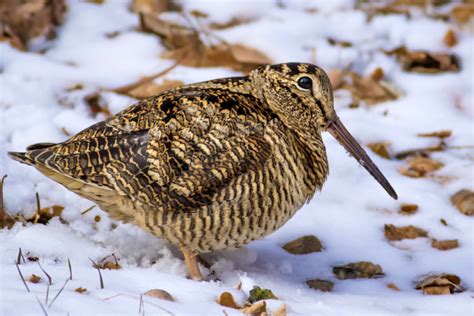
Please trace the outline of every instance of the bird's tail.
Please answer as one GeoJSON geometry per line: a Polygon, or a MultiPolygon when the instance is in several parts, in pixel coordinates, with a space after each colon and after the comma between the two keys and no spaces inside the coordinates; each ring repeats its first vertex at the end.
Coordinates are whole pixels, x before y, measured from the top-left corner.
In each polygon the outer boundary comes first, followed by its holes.
{"type": "Polygon", "coordinates": [[[34,165],[34,160],[30,157],[29,156],[27,152],[8,152],[8,154],[10,158],[19,162],[22,163],[29,165],[34,165]]]}
{"type": "Polygon", "coordinates": [[[35,165],[41,153],[43,153],[45,149],[55,145],[57,145],[53,143],[39,143],[28,146],[26,152],[8,152],[8,154],[12,159],[24,164],[31,165],[35,165]]]}

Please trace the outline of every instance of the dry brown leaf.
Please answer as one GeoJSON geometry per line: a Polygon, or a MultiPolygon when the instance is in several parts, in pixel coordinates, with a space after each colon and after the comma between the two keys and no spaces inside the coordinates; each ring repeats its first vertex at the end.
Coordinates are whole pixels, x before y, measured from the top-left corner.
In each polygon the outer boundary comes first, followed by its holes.
{"type": "Polygon", "coordinates": [[[157,15],[163,12],[170,11],[177,11],[182,9],[172,0],[133,0],[132,5],[132,11],[138,13],[154,14],[157,15]]]}
{"type": "Polygon", "coordinates": [[[334,46],[337,46],[345,48],[348,47],[352,47],[353,45],[352,43],[347,41],[335,39],[333,38],[327,38],[328,43],[334,46]]]}
{"type": "Polygon", "coordinates": [[[121,269],[121,265],[118,262],[118,261],[117,257],[113,254],[103,258],[96,263],[94,263],[94,268],[99,269],[103,269],[116,270],[121,269]]]}
{"type": "Polygon", "coordinates": [[[466,3],[464,4],[459,4],[453,7],[450,14],[454,21],[461,24],[466,23],[470,21],[474,15],[474,4],[472,3],[466,3]]]}
{"type": "Polygon", "coordinates": [[[161,19],[155,15],[145,14],[141,14],[141,24],[143,29],[159,36],[167,50],[161,56],[162,58],[173,59],[177,61],[182,65],[193,67],[227,67],[239,71],[248,72],[261,65],[266,64],[270,64],[271,60],[263,53],[255,49],[239,44],[229,44],[222,41],[217,45],[212,45],[206,44],[201,40],[199,32],[192,28],[180,25],[161,19]]]}
{"type": "Polygon", "coordinates": [[[284,249],[288,252],[294,254],[306,254],[316,252],[321,252],[323,249],[322,245],[319,239],[312,235],[307,235],[309,236],[304,236],[290,242],[289,242],[282,247],[284,249]]]}
{"type": "Polygon", "coordinates": [[[387,283],[387,287],[395,291],[400,291],[400,289],[396,286],[397,285],[393,283],[389,283],[388,285],[387,283]]]}
{"type": "Polygon", "coordinates": [[[230,21],[224,22],[214,22],[210,24],[209,23],[209,28],[215,30],[220,30],[234,27],[240,25],[252,22],[254,19],[249,18],[235,17],[228,20],[230,21]]]}
{"type": "Polygon", "coordinates": [[[334,287],[334,283],[330,281],[326,280],[318,279],[315,279],[311,280],[307,280],[306,283],[308,287],[313,289],[318,290],[325,292],[330,292],[332,291],[334,287]]]}
{"type": "Polygon", "coordinates": [[[451,47],[455,46],[458,42],[458,40],[455,32],[451,29],[449,29],[445,34],[443,38],[443,41],[446,46],[451,47]]]}
{"type": "Polygon", "coordinates": [[[161,289],[151,289],[144,293],[143,295],[160,299],[174,302],[175,300],[173,296],[166,291],[161,289]]]}
{"type": "Polygon", "coordinates": [[[365,278],[375,278],[383,276],[384,274],[380,265],[369,262],[362,261],[333,267],[333,272],[336,277],[337,278],[342,280],[346,279],[365,278]]]}
{"type": "Polygon", "coordinates": [[[463,189],[454,194],[450,199],[451,203],[462,213],[469,216],[474,216],[474,192],[470,190],[463,189]]]}
{"type": "Polygon", "coordinates": [[[44,36],[53,37],[55,28],[63,22],[66,5],[64,0],[49,0],[51,1],[37,0],[22,1],[12,0],[4,0],[0,2],[0,15],[1,19],[0,28],[0,41],[4,40],[8,41],[15,47],[21,49],[25,49],[31,39],[40,36],[44,36]]]}
{"type": "Polygon", "coordinates": [[[402,160],[408,157],[419,157],[417,156],[425,157],[429,157],[429,153],[432,152],[438,152],[443,151],[446,149],[446,145],[444,141],[441,139],[440,143],[438,145],[426,147],[425,148],[413,149],[408,150],[400,152],[396,154],[395,153],[395,158],[399,160],[402,160]]]}
{"type": "Polygon", "coordinates": [[[442,294],[450,294],[464,291],[464,289],[461,285],[461,279],[457,275],[449,274],[439,274],[437,275],[430,275],[426,277],[421,281],[416,284],[415,289],[423,290],[423,294],[437,295],[442,294]]]}
{"type": "Polygon", "coordinates": [[[412,225],[404,226],[397,226],[390,224],[385,224],[384,229],[384,233],[386,238],[390,241],[399,241],[405,239],[414,239],[420,237],[427,237],[428,233],[424,230],[420,228],[416,227],[412,225]]]}
{"type": "Polygon", "coordinates": [[[439,130],[441,131],[437,131],[428,133],[422,133],[416,135],[419,137],[437,137],[443,139],[451,136],[452,135],[452,131],[450,130],[439,130]]]}
{"type": "Polygon", "coordinates": [[[402,166],[399,171],[402,174],[409,177],[418,178],[423,177],[429,173],[438,170],[444,166],[444,164],[438,161],[425,157],[414,157],[408,161],[408,168],[402,166]]]}
{"type": "Polygon", "coordinates": [[[286,316],[287,314],[287,309],[285,304],[282,304],[278,309],[274,310],[272,315],[275,316],[286,316]]]}
{"type": "Polygon", "coordinates": [[[366,145],[375,153],[381,157],[386,159],[390,159],[391,158],[388,150],[389,143],[387,142],[377,142],[373,143],[370,143],[366,145]]]}
{"type": "Polygon", "coordinates": [[[50,207],[45,207],[36,212],[32,218],[27,220],[37,224],[37,223],[42,224],[47,224],[53,217],[58,216],[56,217],[61,217],[64,206],[58,205],[54,205],[50,207]]]}
{"type": "Polygon", "coordinates": [[[111,114],[109,110],[105,100],[101,97],[100,93],[94,93],[87,95],[83,98],[88,105],[93,115],[96,115],[100,113],[104,114],[108,118],[111,114]]]}
{"type": "Polygon", "coordinates": [[[454,55],[441,53],[430,53],[423,51],[414,51],[403,54],[399,57],[399,61],[405,71],[423,73],[458,72],[460,69],[460,65],[458,57],[454,55]]]}
{"type": "Polygon", "coordinates": [[[266,302],[264,301],[259,301],[249,306],[245,307],[241,309],[241,312],[245,314],[255,315],[259,315],[263,313],[266,313],[266,302]]]}
{"type": "Polygon", "coordinates": [[[241,308],[235,301],[232,294],[229,292],[224,292],[220,294],[217,300],[217,303],[223,306],[236,309],[240,309],[241,308]]]}
{"type": "Polygon", "coordinates": [[[432,239],[431,246],[439,250],[449,250],[453,249],[458,248],[459,244],[457,239],[449,240],[440,240],[432,239]]]}
{"type": "Polygon", "coordinates": [[[74,291],[81,294],[85,293],[87,290],[88,289],[81,287],[79,287],[74,290],[74,291]]]}
{"type": "Polygon", "coordinates": [[[152,82],[147,82],[127,92],[126,94],[134,98],[140,99],[144,99],[158,94],[164,91],[172,89],[180,86],[184,84],[182,81],[176,80],[169,80],[165,79],[161,84],[156,84],[152,82]]]}
{"type": "Polygon", "coordinates": [[[40,282],[41,281],[41,277],[38,276],[34,274],[32,274],[28,279],[29,282],[36,284],[40,282]]]}
{"type": "Polygon", "coordinates": [[[410,215],[415,214],[418,210],[418,205],[416,204],[401,204],[399,209],[399,213],[403,215],[410,215]]]}

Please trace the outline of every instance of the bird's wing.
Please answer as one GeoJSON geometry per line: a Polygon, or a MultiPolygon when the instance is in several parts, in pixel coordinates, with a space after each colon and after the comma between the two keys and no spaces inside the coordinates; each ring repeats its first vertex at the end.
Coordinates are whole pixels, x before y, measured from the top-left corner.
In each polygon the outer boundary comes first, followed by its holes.
{"type": "Polygon", "coordinates": [[[245,116],[250,113],[238,109],[240,103],[249,102],[245,97],[223,93],[212,99],[195,95],[180,98],[164,95],[133,106],[103,122],[93,125],[61,144],[35,149],[28,153],[36,162],[67,177],[108,192],[113,191],[136,202],[151,205],[172,207],[176,211],[192,210],[212,202],[212,198],[234,178],[251,170],[261,168],[270,155],[272,148],[265,139],[262,123],[245,116]]]}

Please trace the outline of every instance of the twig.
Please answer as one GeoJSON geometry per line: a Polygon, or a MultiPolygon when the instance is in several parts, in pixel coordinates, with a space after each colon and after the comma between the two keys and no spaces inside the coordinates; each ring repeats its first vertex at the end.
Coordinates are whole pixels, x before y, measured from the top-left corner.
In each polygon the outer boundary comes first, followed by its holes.
{"type": "Polygon", "coordinates": [[[21,260],[23,260],[23,263],[26,263],[26,261],[22,253],[22,251],[20,247],[19,250],[16,262],[17,264],[21,264],[21,260]]]}
{"type": "Polygon", "coordinates": [[[177,60],[174,64],[156,74],[150,76],[146,76],[138,80],[137,82],[122,86],[111,90],[113,92],[121,94],[126,94],[130,91],[144,84],[152,81],[160,77],[165,75],[175,68],[179,63],[182,60],[177,60]]]}
{"type": "Polygon", "coordinates": [[[92,205],[92,206],[81,212],[80,214],[83,215],[90,211],[94,208],[96,207],[96,205],[92,205]]]}
{"type": "Polygon", "coordinates": [[[51,307],[57,298],[62,292],[66,286],[69,281],[69,279],[66,279],[65,283],[64,284],[60,290],[58,292],[51,302],[48,306],[48,308],[52,308],[51,307]]]}
{"type": "Polygon", "coordinates": [[[45,307],[43,305],[40,301],[38,297],[36,295],[35,297],[41,308],[45,316],[48,316],[48,314],[45,307]]]}
{"type": "Polygon", "coordinates": [[[101,289],[104,289],[104,285],[102,275],[99,267],[97,263],[95,263],[90,257],[89,259],[93,264],[93,266],[97,269],[99,276],[101,289]]]}
{"type": "Polygon", "coordinates": [[[27,284],[24,278],[17,262],[15,262],[15,264],[22,280],[24,285],[26,288],[29,293],[30,291],[30,289],[29,289],[27,284]]]}
{"type": "Polygon", "coordinates": [[[50,275],[44,270],[39,261],[37,261],[38,264],[43,273],[45,274],[48,279],[48,282],[50,286],[52,283],[52,279],[50,275]]]}
{"type": "Polygon", "coordinates": [[[68,257],[68,262],[69,274],[69,276],[70,274],[69,279],[72,280],[72,267],[70,259],[68,257]]]}
{"type": "Polygon", "coordinates": [[[6,214],[4,206],[3,195],[3,190],[4,182],[7,177],[7,175],[4,175],[1,180],[0,183],[0,228],[3,228],[6,224],[6,214]]]}
{"type": "Polygon", "coordinates": [[[143,298],[143,294],[140,294],[139,309],[139,314],[143,315],[144,316],[145,314],[144,307],[143,298]]]}

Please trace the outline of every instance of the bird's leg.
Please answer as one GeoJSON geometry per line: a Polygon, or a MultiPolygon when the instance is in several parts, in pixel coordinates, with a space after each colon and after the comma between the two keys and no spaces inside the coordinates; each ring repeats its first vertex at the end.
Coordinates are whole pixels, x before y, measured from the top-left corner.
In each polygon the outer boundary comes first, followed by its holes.
{"type": "Polygon", "coordinates": [[[191,251],[185,249],[181,249],[182,253],[183,253],[186,264],[188,268],[189,274],[193,280],[200,281],[202,281],[202,275],[197,262],[197,255],[192,253],[191,251]]]}

